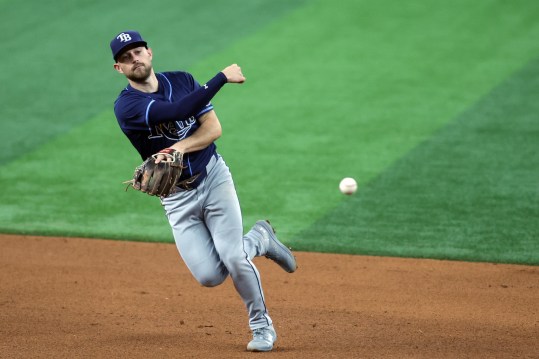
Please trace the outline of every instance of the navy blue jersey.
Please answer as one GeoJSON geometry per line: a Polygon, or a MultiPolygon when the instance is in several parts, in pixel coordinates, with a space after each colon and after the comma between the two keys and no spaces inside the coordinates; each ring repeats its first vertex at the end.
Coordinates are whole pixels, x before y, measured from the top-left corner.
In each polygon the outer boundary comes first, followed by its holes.
{"type": "MultiPolygon", "coordinates": [[[[187,118],[179,118],[173,121],[155,124],[154,119],[149,119],[150,110],[151,106],[160,101],[169,102],[176,102],[185,96],[201,87],[188,72],[165,72],[156,74],[158,81],[158,90],[155,94],[142,92],[128,85],[120,94],[114,104],[114,111],[121,129],[137,150],[143,160],[156,153],[193,134],[200,125],[198,118],[205,113],[213,109],[212,103],[208,103],[200,108],[194,115],[187,118]]],[[[181,178],[188,178],[202,171],[216,151],[216,147],[214,143],[202,150],[185,154],[184,159],[187,167],[181,178]]]]}

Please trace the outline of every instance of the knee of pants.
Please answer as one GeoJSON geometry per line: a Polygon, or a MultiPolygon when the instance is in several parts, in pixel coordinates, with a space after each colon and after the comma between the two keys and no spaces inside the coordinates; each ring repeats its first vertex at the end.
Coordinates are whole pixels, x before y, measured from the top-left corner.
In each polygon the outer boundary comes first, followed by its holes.
{"type": "Polygon", "coordinates": [[[196,280],[203,286],[206,287],[214,287],[219,285],[223,283],[227,276],[219,273],[203,273],[205,274],[201,274],[195,275],[196,280]]]}
{"type": "Polygon", "coordinates": [[[250,269],[250,266],[245,256],[245,254],[241,254],[239,255],[228,256],[223,258],[222,257],[223,262],[230,273],[237,273],[241,272],[245,269],[250,269]]]}

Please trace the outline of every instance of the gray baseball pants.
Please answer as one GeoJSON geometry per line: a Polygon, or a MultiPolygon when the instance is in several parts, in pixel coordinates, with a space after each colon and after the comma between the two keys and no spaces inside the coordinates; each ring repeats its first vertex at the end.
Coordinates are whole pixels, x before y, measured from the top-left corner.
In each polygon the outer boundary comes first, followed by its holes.
{"type": "Polygon", "coordinates": [[[167,215],[179,253],[188,268],[197,281],[204,286],[211,287],[222,284],[229,274],[237,291],[246,305],[249,317],[249,325],[252,330],[273,324],[266,307],[259,273],[252,259],[263,254],[261,234],[253,229],[243,236],[242,216],[239,202],[230,171],[221,156],[213,156],[207,166],[207,176],[196,189],[179,192],[161,200],[167,215]]]}

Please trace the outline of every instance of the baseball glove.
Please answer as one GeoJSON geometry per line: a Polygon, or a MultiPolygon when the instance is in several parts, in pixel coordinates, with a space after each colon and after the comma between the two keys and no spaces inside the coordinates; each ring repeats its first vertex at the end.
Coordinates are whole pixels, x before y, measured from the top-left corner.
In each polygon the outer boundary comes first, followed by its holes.
{"type": "Polygon", "coordinates": [[[166,197],[175,192],[175,185],[178,181],[184,168],[183,163],[183,153],[179,152],[172,148],[166,148],[146,159],[141,165],[136,168],[132,179],[123,183],[129,184],[126,190],[131,186],[135,189],[153,196],[166,197]],[[165,159],[156,164],[155,160],[159,155],[163,155],[165,159]]]}

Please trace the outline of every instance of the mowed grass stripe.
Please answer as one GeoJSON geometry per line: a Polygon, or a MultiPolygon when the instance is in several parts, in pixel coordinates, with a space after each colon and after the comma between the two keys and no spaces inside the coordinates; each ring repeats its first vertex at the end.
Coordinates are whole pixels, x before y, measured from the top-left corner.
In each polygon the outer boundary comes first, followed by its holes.
{"type": "Polygon", "coordinates": [[[535,94],[539,84],[539,58],[516,74],[430,139],[416,148],[326,216],[302,233],[297,241],[298,249],[352,253],[533,264],[539,264],[539,185],[539,124],[537,117],[539,106],[535,94]]]}

